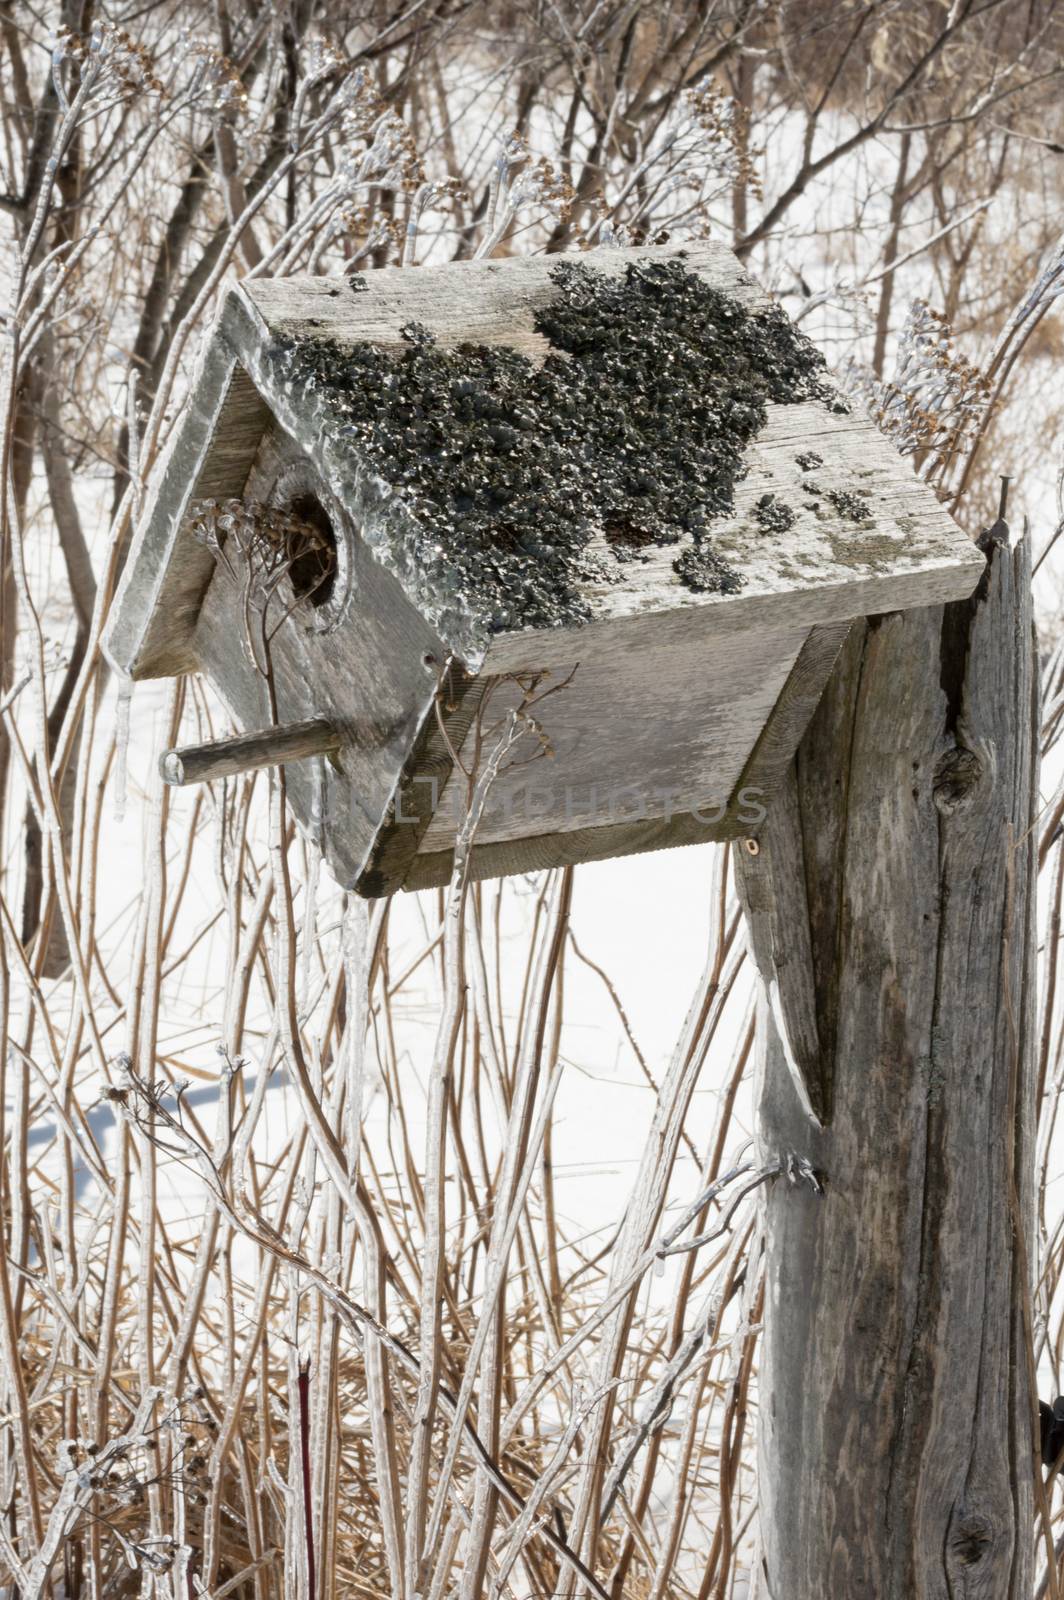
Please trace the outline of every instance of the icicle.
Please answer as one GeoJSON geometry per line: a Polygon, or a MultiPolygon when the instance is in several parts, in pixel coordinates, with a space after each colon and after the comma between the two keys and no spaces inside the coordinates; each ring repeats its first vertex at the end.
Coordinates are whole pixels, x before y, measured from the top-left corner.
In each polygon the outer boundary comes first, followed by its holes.
{"type": "Polygon", "coordinates": [[[300,956],[300,982],[302,1001],[305,1007],[310,1001],[310,986],[311,958],[315,942],[318,890],[320,870],[320,856],[317,849],[312,849],[308,854],[307,874],[305,885],[305,909],[302,945],[300,956]]]}
{"type": "MultiPolygon", "coordinates": [[[[345,891],[343,898],[341,941],[345,975],[346,1011],[342,1058],[347,1075],[345,1102],[345,1154],[350,1171],[357,1170],[359,1157],[365,1096],[367,1018],[369,1014],[369,950],[371,946],[370,917],[367,901],[345,891]]],[[[382,909],[375,908],[376,918],[381,917],[382,909]]]]}
{"type": "Polygon", "coordinates": [[[317,851],[324,852],[325,846],[325,827],[327,792],[327,778],[326,757],[321,757],[313,762],[312,775],[311,824],[310,831],[312,841],[317,851]]]}
{"type": "Polygon", "coordinates": [[[132,678],[123,677],[119,684],[116,707],[116,735],[114,801],[114,817],[117,822],[124,822],[127,793],[127,776],[133,682],[132,678]]]}
{"type": "Polygon", "coordinates": [[[774,976],[765,984],[769,1006],[790,1075],[804,1112],[815,1125],[822,1126],[822,1122],[813,1107],[805,1077],[794,1048],[792,1033],[788,1025],[788,1019],[783,1004],[778,981],[774,976]]]}

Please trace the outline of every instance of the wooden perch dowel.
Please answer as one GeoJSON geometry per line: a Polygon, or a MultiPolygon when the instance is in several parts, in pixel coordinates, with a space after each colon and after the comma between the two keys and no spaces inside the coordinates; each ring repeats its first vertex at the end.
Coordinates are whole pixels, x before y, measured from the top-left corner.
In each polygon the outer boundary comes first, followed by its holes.
{"type": "Polygon", "coordinates": [[[332,752],[338,749],[341,741],[337,729],[327,720],[315,719],[241,734],[227,739],[165,751],[160,758],[160,773],[167,784],[181,786],[218,779],[249,771],[332,752]]]}

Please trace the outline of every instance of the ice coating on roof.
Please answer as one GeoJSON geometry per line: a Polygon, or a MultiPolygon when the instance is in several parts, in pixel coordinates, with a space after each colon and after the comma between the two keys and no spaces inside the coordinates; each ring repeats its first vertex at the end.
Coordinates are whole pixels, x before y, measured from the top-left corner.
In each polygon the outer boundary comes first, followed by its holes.
{"type": "Polygon", "coordinates": [[[274,344],[261,353],[253,376],[271,397],[281,423],[322,468],[377,558],[394,573],[452,650],[470,662],[481,658],[493,632],[577,625],[590,616],[584,584],[610,580],[651,546],[676,544],[678,578],[700,592],[736,593],[743,575],[713,548],[713,522],[733,510],[734,487],[744,474],[747,446],[766,424],[768,404],[816,400],[835,405],[821,356],[778,308],[750,311],[675,260],[631,263],[620,277],[565,260],[552,271],[555,295],[535,321],[552,348],[542,364],[506,347],[466,344],[443,350],[426,328],[409,324],[401,351],[303,338],[274,344]]]}

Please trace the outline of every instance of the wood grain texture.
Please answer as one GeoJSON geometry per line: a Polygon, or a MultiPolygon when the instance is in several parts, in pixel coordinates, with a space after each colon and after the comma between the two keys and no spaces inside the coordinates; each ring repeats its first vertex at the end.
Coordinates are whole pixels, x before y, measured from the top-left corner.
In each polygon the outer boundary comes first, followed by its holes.
{"type": "Polygon", "coordinates": [[[341,345],[368,342],[399,349],[403,343],[399,329],[412,319],[424,323],[445,348],[464,342],[508,345],[536,358],[550,348],[535,326],[535,316],[554,292],[549,273],[561,259],[575,259],[610,277],[621,277],[628,264],[636,260],[673,258],[682,253],[690,268],[752,310],[768,305],[768,296],[724,245],[709,240],[678,247],[603,248],[564,255],[516,257],[409,269],[389,267],[358,274],[356,289],[342,279],[319,277],[259,278],[243,284],[239,291],[272,337],[328,339],[341,345]]]}
{"type": "Polygon", "coordinates": [[[713,547],[743,575],[741,591],[727,595],[693,594],[674,573],[675,547],[648,547],[618,582],[584,586],[592,619],[580,628],[500,633],[489,646],[485,671],[525,669],[532,660],[553,667],[580,655],[585,661],[617,639],[639,640],[647,624],[677,636],[696,634],[707,612],[719,634],[820,624],[969,596],[982,574],[985,560],[875,426],[861,418],[833,416],[818,407],[770,405],[766,428],[748,449],[748,473],[735,491],[735,512],[713,522],[713,547]],[[754,506],[769,491],[795,511],[795,524],[783,533],[764,529],[753,519],[754,506]],[[859,523],[835,510],[829,495],[856,491],[867,497],[872,522],[859,523]],[[808,473],[800,469],[796,458],[811,449],[823,456],[825,464],[808,473]]]}
{"type": "Polygon", "coordinates": [[[771,811],[758,858],[737,857],[749,897],[779,888],[782,917],[793,918],[792,960],[806,962],[808,1038],[815,1027],[827,1121],[822,1128],[806,1112],[766,998],[759,1141],[766,1161],[795,1152],[823,1174],[825,1198],[779,1179],[766,1199],[766,1310],[760,1377],[760,1485],[764,1564],[759,1592],[771,1600],[1028,1599],[1031,1592],[1032,1431],[1009,1191],[1009,1153],[1014,1150],[1022,1208],[1030,1231],[1033,1127],[1034,861],[1029,831],[1037,799],[1036,686],[1027,549],[996,546],[988,582],[971,602],[908,612],[855,628],[799,749],[786,804],[771,811]]]}
{"type": "MultiPolygon", "coordinates": [[[[766,799],[776,794],[786,776],[799,741],[820,699],[852,624],[846,621],[810,629],[746,763],[736,782],[732,800],[743,790],[758,792],[766,799]]],[[[752,828],[751,833],[756,837],[760,829],[752,828]]]]}

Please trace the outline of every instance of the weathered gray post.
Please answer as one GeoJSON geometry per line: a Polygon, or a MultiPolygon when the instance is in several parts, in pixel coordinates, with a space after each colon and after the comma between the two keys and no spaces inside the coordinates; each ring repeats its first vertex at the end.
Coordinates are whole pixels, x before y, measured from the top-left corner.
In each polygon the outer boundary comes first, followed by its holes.
{"type": "Polygon", "coordinates": [[[767,1157],[792,1152],[810,1161],[825,1180],[825,1197],[779,1180],[768,1197],[765,1334],[760,1373],[760,1471],[764,1555],[757,1594],[771,1600],[937,1600],[946,1595],[1027,1600],[1031,1592],[1033,1436],[1023,1305],[1032,1190],[1034,817],[1038,752],[1029,552],[1010,549],[1002,522],[984,539],[991,565],[974,599],[856,624],[756,849],[737,852],[759,966],[767,982],[767,1039],[760,1092],[760,1136],[767,1157]]]}

